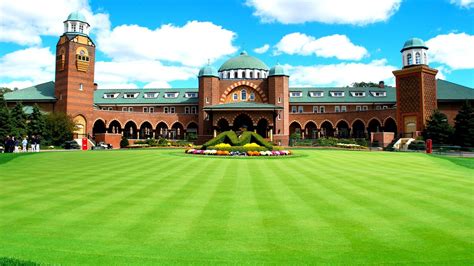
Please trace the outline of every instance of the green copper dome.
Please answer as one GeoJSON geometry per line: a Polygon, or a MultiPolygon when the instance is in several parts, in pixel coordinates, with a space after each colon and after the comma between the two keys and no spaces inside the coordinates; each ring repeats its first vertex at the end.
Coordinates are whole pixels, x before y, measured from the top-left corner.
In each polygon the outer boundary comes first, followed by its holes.
{"type": "Polygon", "coordinates": [[[67,21],[79,21],[88,23],[87,22],[85,16],[81,13],[77,11],[74,12],[73,12],[67,17],[67,21]]]}
{"type": "Polygon", "coordinates": [[[288,75],[282,65],[278,64],[277,65],[271,68],[269,72],[269,76],[288,76],[288,75]]]}
{"type": "Polygon", "coordinates": [[[408,49],[415,48],[423,48],[427,49],[429,48],[425,45],[424,41],[418,38],[414,38],[410,39],[405,42],[403,47],[401,51],[402,52],[408,49]]]}
{"type": "Polygon", "coordinates": [[[250,56],[244,51],[238,56],[228,60],[219,68],[219,72],[228,70],[245,69],[255,69],[268,71],[268,66],[256,57],[250,56]]]}
{"type": "Polygon", "coordinates": [[[212,66],[208,65],[203,67],[202,67],[199,72],[198,77],[219,77],[217,72],[212,66]]]}

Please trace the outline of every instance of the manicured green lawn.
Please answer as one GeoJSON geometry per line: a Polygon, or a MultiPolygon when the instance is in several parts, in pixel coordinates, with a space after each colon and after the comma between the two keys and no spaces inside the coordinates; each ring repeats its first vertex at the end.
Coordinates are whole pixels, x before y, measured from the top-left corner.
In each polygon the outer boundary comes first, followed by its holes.
{"type": "Polygon", "coordinates": [[[452,264],[473,265],[474,259],[474,159],[447,159],[423,154],[318,150],[298,150],[295,158],[271,159],[253,158],[245,159],[187,156],[180,150],[135,150],[131,151],[57,152],[22,155],[0,155],[0,256],[53,264],[143,264],[176,263],[212,264],[217,263],[257,263],[404,264],[452,264]]]}

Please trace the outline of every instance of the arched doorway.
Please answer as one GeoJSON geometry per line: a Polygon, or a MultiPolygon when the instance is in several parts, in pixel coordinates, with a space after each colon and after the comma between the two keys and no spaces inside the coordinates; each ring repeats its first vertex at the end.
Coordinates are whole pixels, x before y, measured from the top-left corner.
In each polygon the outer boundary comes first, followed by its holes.
{"type": "Polygon", "coordinates": [[[355,138],[366,138],[365,129],[365,124],[360,120],[355,120],[352,125],[352,137],[355,138]]]}
{"type": "Polygon", "coordinates": [[[257,124],[257,133],[261,136],[265,138],[268,138],[268,121],[264,118],[263,118],[259,120],[257,124]]]}
{"type": "Polygon", "coordinates": [[[137,139],[137,128],[136,124],[132,121],[130,121],[126,123],[124,127],[124,137],[128,138],[129,139],[137,139]]]}
{"type": "Polygon", "coordinates": [[[184,133],[184,129],[183,125],[179,122],[177,122],[173,124],[170,131],[170,138],[173,139],[183,139],[184,133]]]}
{"type": "Polygon", "coordinates": [[[348,138],[350,136],[349,127],[347,122],[343,120],[342,120],[338,122],[336,126],[337,130],[337,134],[339,138],[348,138]]]}
{"type": "Polygon", "coordinates": [[[140,128],[140,132],[139,137],[140,139],[144,139],[153,138],[153,129],[152,125],[148,122],[143,122],[140,128]]]}
{"type": "Polygon", "coordinates": [[[325,137],[332,137],[334,136],[334,132],[333,125],[328,121],[326,121],[321,124],[321,135],[325,137]]]}
{"type": "Polygon", "coordinates": [[[76,126],[76,130],[74,132],[74,138],[77,138],[82,137],[86,135],[87,130],[86,125],[87,127],[86,119],[81,115],[77,115],[73,120],[76,126]]]}
{"type": "Polygon", "coordinates": [[[233,126],[233,130],[235,131],[239,131],[244,129],[245,127],[247,131],[253,131],[253,122],[251,118],[248,115],[244,114],[240,114],[234,119],[233,126]]]}
{"type": "Polygon", "coordinates": [[[296,133],[297,135],[298,133],[300,139],[301,135],[301,125],[296,121],[295,121],[290,124],[290,136],[296,133]]]}
{"type": "Polygon", "coordinates": [[[92,133],[94,137],[97,134],[106,133],[106,126],[104,121],[100,119],[94,122],[93,129],[92,133]]]}
{"type": "Polygon", "coordinates": [[[397,134],[397,126],[395,120],[390,117],[385,120],[383,130],[384,128],[384,132],[394,132],[394,135],[396,138],[397,134]]]}
{"type": "Polygon", "coordinates": [[[168,138],[168,127],[166,123],[162,122],[161,122],[157,124],[156,129],[156,138],[168,138]]]}
{"type": "Polygon", "coordinates": [[[198,125],[194,122],[192,122],[188,124],[186,130],[186,139],[190,141],[196,140],[197,139],[198,129],[198,125]]]}
{"type": "Polygon", "coordinates": [[[121,124],[116,120],[114,120],[109,124],[108,133],[119,134],[122,132],[121,124]]]}
{"type": "Polygon", "coordinates": [[[373,119],[369,121],[367,130],[370,137],[370,133],[376,132],[380,132],[381,128],[381,124],[378,119],[373,119]]]}
{"type": "Polygon", "coordinates": [[[222,132],[230,130],[230,127],[228,122],[225,118],[221,118],[217,123],[217,127],[218,127],[217,131],[220,132],[222,132]]]}
{"type": "Polygon", "coordinates": [[[316,124],[314,122],[310,121],[311,122],[306,123],[305,127],[305,131],[304,131],[306,140],[307,139],[314,139],[318,138],[318,133],[316,124]]]}

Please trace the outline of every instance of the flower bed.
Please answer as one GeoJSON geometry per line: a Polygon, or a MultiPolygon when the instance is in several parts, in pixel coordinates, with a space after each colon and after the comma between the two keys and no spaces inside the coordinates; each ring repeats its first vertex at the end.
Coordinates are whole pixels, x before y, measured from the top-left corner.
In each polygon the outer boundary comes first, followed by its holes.
{"type": "Polygon", "coordinates": [[[206,150],[194,149],[188,149],[184,151],[186,154],[203,155],[227,156],[285,156],[290,155],[293,153],[292,152],[288,150],[274,151],[235,151],[222,150],[210,149],[206,150]]]}

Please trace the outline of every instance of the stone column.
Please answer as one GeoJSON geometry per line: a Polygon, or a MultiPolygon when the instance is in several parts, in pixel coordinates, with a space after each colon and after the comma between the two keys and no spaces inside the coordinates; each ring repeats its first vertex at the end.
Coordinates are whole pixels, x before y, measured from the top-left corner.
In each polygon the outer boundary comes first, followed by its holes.
{"type": "Polygon", "coordinates": [[[270,141],[273,142],[273,128],[270,128],[269,133],[270,141]]]}

